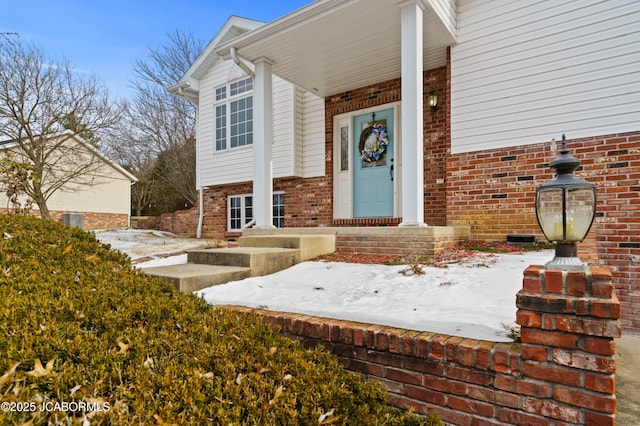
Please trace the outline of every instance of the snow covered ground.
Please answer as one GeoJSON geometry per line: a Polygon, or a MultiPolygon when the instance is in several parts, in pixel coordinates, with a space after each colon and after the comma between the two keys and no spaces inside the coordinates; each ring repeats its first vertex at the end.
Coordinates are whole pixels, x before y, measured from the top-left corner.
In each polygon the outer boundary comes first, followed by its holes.
{"type": "MultiPolygon", "coordinates": [[[[401,273],[407,266],[368,265],[336,262],[308,261],[271,275],[246,279],[204,289],[197,294],[213,305],[237,305],[363,322],[493,341],[508,341],[506,327],[514,325],[516,312],[515,301],[516,294],[521,288],[524,269],[530,265],[544,264],[554,256],[552,250],[514,254],[478,254],[475,258],[459,264],[450,264],[445,267],[423,267],[424,274],[412,274],[401,273]]],[[[166,248],[170,247],[174,252],[204,245],[202,240],[180,239],[155,231],[120,230],[96,232],[101,241],[110,243],[113,247],[138,258],[160,253],[170,253],[166,248]]],[[[186,255],[166,257],[159,256],[150,262],[141,263],[136,266],[156,266],[186,262],[186,255]]]]}
{"type": "Polygon", "coordinates": [[[264,277],[256,277],[211,287],[197,293],[210,303],[217,305],[233,304],[279,311],[301,313],[323,317],[386,325],[414,330],[428,331],[492,341],[509,341],[505,327],[514,325],[516,312],[515,295],[521,288],[524,268],[532,264],[543,264],[553,257],[551,252],[532,252],[524,254],[481,256],[468,263],[449,265],[445,268],[437,267],[423,267],[424,275],[404,275],[405,266],[366,265],[332,262],[304,262],[284,271],[264,277]]]}
{"type": "Polygon", "coordinates": [[[172,233],[153,230],[145,230],[126,228],[94,230],[93,232],[99,241],[110,244],[112,249],[120,251],[129,255],[136,267],[147,267],[186,263],[187,259],[184,251],[205,247],[209,245],[205,239],[185,238],[179,237],[172,233]]]}

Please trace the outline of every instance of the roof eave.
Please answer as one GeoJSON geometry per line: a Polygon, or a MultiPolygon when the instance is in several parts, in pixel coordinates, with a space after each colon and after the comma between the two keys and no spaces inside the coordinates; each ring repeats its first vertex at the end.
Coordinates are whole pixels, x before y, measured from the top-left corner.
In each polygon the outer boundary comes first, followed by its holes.
{"type": "Polygon", "coordinates": [[[311,20],[320,18],[327,13],[334,13],[337,9],[359,1],[360,0],[319,0],[303,7],[234,39],[222,44],[216,49],[216,53],[222,58],[226,58],[230,57],[230,51],[231,47],[241,48],[257,41],[260,41],[277,34],[284,30],[303,25],[311,20]]]}
{"type": "Polygon", "coordinates": [[[187,79],[182,79],[177,85],[171,86],[167,88],[167,92],[173,95],[184,99],[197,105],[199,101],[199,80],[187,79]]]}
{"type": "Polygon", "coordinates": [[[196,96],[196,103],[199,90],[199,83],[201,75],[222,58],[216,52],[217,46],[224,38],[227,33],[235,27],[245,29],[249,32],[265,24],[263,22],[235,16],[231,16],[222,27],[210,41],[203,51],[185,73],[183,77],[174,85],[167,89],[169,93],[182,97],[193,102],[194,100],[193,96],[196,96]]]}

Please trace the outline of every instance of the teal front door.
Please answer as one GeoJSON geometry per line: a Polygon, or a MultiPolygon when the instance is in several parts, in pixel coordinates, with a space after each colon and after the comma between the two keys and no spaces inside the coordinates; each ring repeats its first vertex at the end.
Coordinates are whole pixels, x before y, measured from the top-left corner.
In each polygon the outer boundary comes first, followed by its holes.
{"type": "Polygon", "coordinates": [[[394,213],[394,109],[376,111],[375,115],[369,114],[355,116],[354,121],[353,202],[353,217],[393,217],[394,213]]]}

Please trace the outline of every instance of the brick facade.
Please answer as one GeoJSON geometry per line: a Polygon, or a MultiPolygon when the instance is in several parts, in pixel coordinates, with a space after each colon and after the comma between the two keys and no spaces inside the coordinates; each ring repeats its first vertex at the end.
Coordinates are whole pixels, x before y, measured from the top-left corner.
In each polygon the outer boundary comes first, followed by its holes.
{"type": "MultiPolygon", "coordinates": [[[[103,229],[112,228],[129,227],[129,214],[104,213],[82,212],[83,215],[84,229],[103,229]]],[[[62,221],[62,216],[63,212],[51,212],[52,219],[59,221],[62,221]]]]}
{"type": "Polygon", "coordinates": [[[444,421],[457,425],[533,425],[572,424],[605,426],[615,424],[615,337],[620,337],[620,305],[613,291],[610,271],[595,267],[589,273],[577,272],[546,271],[539,267],[530,267],[524,272],[523,287],[517,298],[517,319],[522,328],[522,343],[498,343],[459,337],[301,315],[233,307],[238,311],[253,312],[263,317],[265,322],[280,329],[283,334],[300,339],[308,348],[321,344],[337,356],[346,368],[380,382],[389,392],[388,401],[394,406],[405,409],[411,407],[420,414],[436,410],[444,421]]]}
{"type": "MultiPolygon", "coordinates": [[[[539,239],[543,239],[535,218],[534,205],[535,188],[553,177],[547,164],[558,155],[555,144],[547,143],[450,155],[450,66],[424,72],[424,94],[436,91],[439,99],[439,108],[434,114],[426,104],[424,110],[424,200],[425,222],[430,225],[470,225],[472,239],[504,241],[508,234],[533,234],[539,239]]],[[[597,136],[567,141],[571,153],[582,160],[582,169],[576,173],[597,184],[598,214],[589,242],[593,246],[597,245],[597,254],[587,260],[598,260],[613,271],[617,290],[622,304],[622,323],[626,330],[640,334],[640,239],[640,131],[626,134],[597,136]]],[[[381,218],[333,219],[333,117],[337,115],[400,101],[400,80],[396,79],[327,97],[325,101],[325,177],[274,179],[274,191],[285,191],[285,227],[350,226],[396,226],[402,218],[381,218]]],[[[227,196],[252,193],[251,182],[211,187],[205,189],[203,236],[217,239],[234,238],[240,234],[227,233],[227,196]]],[[[140,226],[167,230],[182,234],[195,235],[198,221],[198,207],[144,222],[140,226]]],[[[580,248],[580,253],[587,254],[587,248],[580,248]]]]}
{"type": "MultiPolygon", "coordinates": [[[[559,154],[553,150],[556,144],[548,143],[451,155],[447,162],[447,225],[463,224],[472,226],[472,238],[488,240],[503,240],[507,234],[514,233],[534,234],[540,239],[544,238],[540,231],[535,218],[534,201],[536,187],[553,178],[552,170],[547,165],[559,154]]],[[[597,215],[593,226],[599,261],[612,270],[617,293],[622,304],[622,323],[625,330],[640,334],[640,239],[640,132],[623,134],[607,135],[568,141],[567,146],[573,155],[581,160],[583,166],[575,174],[597,185],[597,215]]]]}
{"type": "MultiPolygon", "coordinates": [[[[83,229],[101,229],[127,227],[129,226],[129,215],[125,214],[109,213],[82,212],[50,211],[51,220],[62,222],[62,215],[68,213],[77,213],[83,215],[83,229]]],[[[37,210],[32,210],[31,214],[39,217],[41,213],[37,210]]],[[[0,209],[0,212],[7,213],[7,209],[0,209]]]]}
{"type": "MultiPolygon", "coordinates": [[[[310,178],[288,178],[274,179],[273,191],[284,191],[285,201],[285,227],[343,226],[386,226],[399,224],[402,218],[333,219],[333,116],[400,101],[400,78],[325,98],[325,176],[310,178]]],[[[445,186],[446,160],[449,132],[448,128],[449,100],[448,80],[449,67],[442,67],[424,73],[424,93],[435,91],[439,96],[439,109],[433,114],[427,104],[424,108],[425,141],[424,146],[425,184],[425,221],[430,225],[443,226],[446,221],[446,191],[445,186]]],[[[209,187],[205,188],[203,234],[210,238],[221,239],[238,236],[227,232],[227,196],[252,193],[252,182],[238,184],[209,187]]],[[[140,227],[156,228],[187,235],[196,235],[198,207],[192,209],[163,215],[139,222],[140,227]]]]}
{"type": "MultiPolygon", "coordinates": [[[[424,202],[425,222],[430,225],[443,226],[446,222],[446,190],[445,186],[446,168],[446,159],[448,151],[449,125],[449,80],[450,68],[446,66],[424,72],[423,90],[426,95],[432,91],[438,94],[439,103],[437,112],[433,113],[425,101],[423,118],[424,128],[424,202]]],[[[326,167],[327,173],[333,180],[333,116],[400,101],[401,85],[400,78],[325,98],[325,107],[327,160],[326,167]]],[[[331,226],[360,226],[361,219],[335,221],[331,226]]],[[[366,226],[386,225],[390,223],[388,218],[372,218],[367,220],[366,226]]]]}

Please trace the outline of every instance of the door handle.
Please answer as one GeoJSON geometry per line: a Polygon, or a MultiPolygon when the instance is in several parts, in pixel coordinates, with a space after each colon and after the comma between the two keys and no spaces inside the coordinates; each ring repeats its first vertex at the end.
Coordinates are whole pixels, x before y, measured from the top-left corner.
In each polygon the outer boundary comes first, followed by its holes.
{"type": "Polygon", "coordinates": [[[394,159],[392,157],[390,160],[391,164],[390,169],[390,178],[392,182],[394,179],[394,167],[393,163],[394,159]]]}

